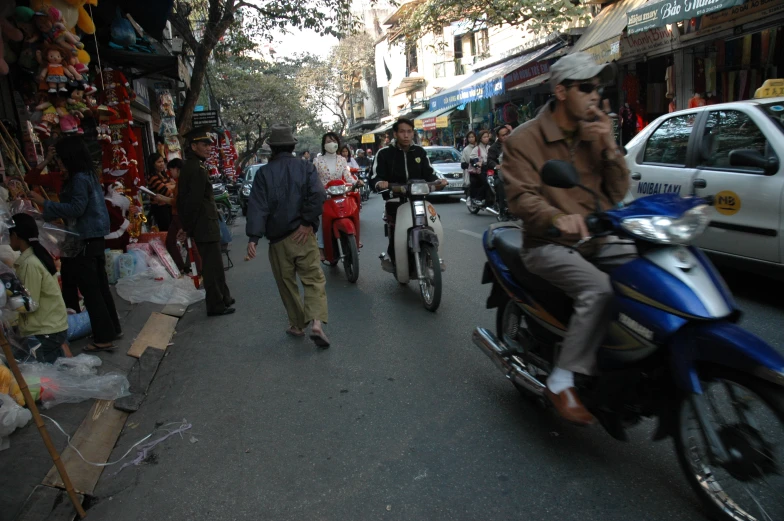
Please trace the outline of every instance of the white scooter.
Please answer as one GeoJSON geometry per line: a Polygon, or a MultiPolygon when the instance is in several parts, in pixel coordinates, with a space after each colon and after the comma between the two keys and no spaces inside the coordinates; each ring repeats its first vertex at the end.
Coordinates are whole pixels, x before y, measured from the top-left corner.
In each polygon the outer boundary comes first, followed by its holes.
{"type": "MultiPolygon", "coordinates": [[[[443,188],[438,182],[430,183],[419,180],[414,180],[404,184],[390,184],[390,191],[400,195],[401,204],[397,209],[394,220],[385,214],[385,235],[394,234],[395,264],[393,273],[400,284],[407,284],[412,278],[419,281],[421,297],[425,308],[433,313],[439,307],[442,290],[442,279],[441,274],[445,267],[439,256],[438,250],[444,239],[443,230],[439,216],[434,206],[425,199],[430,192],[443,188]]],[[[382,268],[385,255],[381,254],[382,268]]]]}

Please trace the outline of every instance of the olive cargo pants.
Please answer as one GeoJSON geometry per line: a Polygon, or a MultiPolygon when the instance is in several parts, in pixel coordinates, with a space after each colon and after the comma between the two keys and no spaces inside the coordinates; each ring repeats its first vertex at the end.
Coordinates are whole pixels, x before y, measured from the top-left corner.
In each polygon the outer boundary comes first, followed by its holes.
{"type": "Polygon", "coordinates": [[[320,265],[320,255],[315,235],[310,235],[304,244],[297,244],[290,236],[269,246],[269,259],[282,301],[287,312],[290,325],[303,330],[312,320],[319,320],[324,323],[328,323],[328,311],[326,291],[326,280],[320,265]],[[297,279],[298,275],[304,289],[304,305],[301,298],[297,279]]]}

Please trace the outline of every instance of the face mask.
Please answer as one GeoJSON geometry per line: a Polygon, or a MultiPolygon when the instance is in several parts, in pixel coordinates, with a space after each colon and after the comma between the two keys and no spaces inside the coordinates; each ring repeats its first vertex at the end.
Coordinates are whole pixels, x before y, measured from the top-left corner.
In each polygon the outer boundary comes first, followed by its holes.
{"type": "Polygon", "coordinates": [[[337,152],[338,148],[338,144],[333,142],[331,142],[325,144],[325,148],[326,152],[330,154],[334,154],[337,152]]]}

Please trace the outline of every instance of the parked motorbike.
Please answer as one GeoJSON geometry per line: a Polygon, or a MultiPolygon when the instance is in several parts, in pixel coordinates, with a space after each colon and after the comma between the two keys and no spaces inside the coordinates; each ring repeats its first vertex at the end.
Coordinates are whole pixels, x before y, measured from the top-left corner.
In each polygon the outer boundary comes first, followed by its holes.
{"type": "Polygon", "coordinates": [[[327,198],[324,204],[322,218],[322,228],[324,243],[324,254],[327,263],[334,267],[342,259],[346,276],[349,282],[353,283],[357,281],[359,273],[359,258],[358,247],[360,239],[359,193],[354,191],[352,186],[342,180],[332,180],[326,185],[327,198]]]}
{"type": "MultiPolygon", "coordinates": [[[[707,228],[709,200],[672,194],[658,194],[636,200],[624,208],[594,213],[585,219],[591,236],[574,247],[611,234],[634,240],[640,256],[608,271],[615,291],[612,321],[597,356],[598,376],[577,378],[575,383],[585,404],[614,438],[626,441],[626,430],[644,418],[659,418],[655,441],[672,436],[681,469],[714,520],[784,520],[782,443],[784,431],[784,358],[766,343],[737,325],[740,313],[718,272],[698,248],[688,245],[707,228]]],[[[486,306],[497,309],[496,335],[484,328],[476,328],[472,340],[522,393],[549,403],[544,396],[547,376],[553,368],[574,305],[557,287],[527,271],[521,259],[522,230],[514,223],[496,223],[484,234],[483,243],[487,258],[482,281],[493,285],[486,306]]],[[[544,184],[559,188],[582,187],[574,167],[566,162],[548,160],[541,173],[544,184]]]]}
{"type": "MultiPolygon", "coordinates": [[[[443,242],[443,231],[439,215],[433,205],[426,201],[426,197],[430,192],[442,189],[439,183],[429,183],[419,180],[412,180],[405,184],[390,184],[389,190],[393,193],[399,195],[401,204],[397,208],[394,218],[385,212],[385,236],[394,236],[395,262],[393,274],[399,283],[406,284],[412,279],[418,280],[423,304],[426,309],[433,312],[439,307],[442,293],[442,272],[445,266],[439,257],[439,247],[443,242]]],[[[383,261],[386,255],[382,253],[380,257],[383,261]]]]}
{"type": "Polygon", "coordinates": [[[223,183],[213,183],[212,186],[215,203],[218,211],[222,216],[226,225],[231,225],[234,221],[235,216],[233,211],[229,193],[226,187],[223,183]]]}

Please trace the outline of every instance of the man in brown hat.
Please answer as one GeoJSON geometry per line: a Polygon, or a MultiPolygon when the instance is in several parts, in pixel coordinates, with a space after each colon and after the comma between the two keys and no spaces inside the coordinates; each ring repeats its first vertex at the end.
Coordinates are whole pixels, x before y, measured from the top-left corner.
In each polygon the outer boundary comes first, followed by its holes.
{"type": "Polygon", "coordinates": [[[181,171],[176,204],[183,230],[195,241],[202,260],[202,273],[206,295],[207,316],[216,316],[234,313],[235,309],[231,307],[234,302],[226,283],[223,263],[220,246],[220,231],[218,221],[218,214],[209,177],[209,171],[203,163],[212,153],[213,140],[209,127],[199,127],[185,135],[189,143],[185,161],[181,171]]]}
{"type": "Polygon", "coordinates": [[[288,316],[289,326],[285,333],[299,338],[305,335],[305,327],[310,323],[310,337],[320,348],[327,348],[330,344],[322,328],[328,319],[325,276],[320,266],[320,255],[315,234],[317,230],[326,194],[313,164],[296,158],[293,153],[297,140],[293,135],[291,127],[284,125],[273,125],[267,142],[272,152],[270,162],[260,168],[254,179],[249,197],[246,232],[249,237],[247,252],[250,259],[255,258],[258,240],[266,235],[269,241],[269,258],[278,289],[288,316]],[[304,289],[304,304],[300,296],[297,275],[304,289]]]}
{"type": "Polygon", "coordinates": [[[609,276],[597,267],[623,263],[635,255],[635,247],[614,241],[594,241],[577,251],[569,247],[589,235],[584,217],[596,210],[594,195],[579,189],[562,189],[544,185],[539,174],[545,162],[552,159],[571,162],[579,173],[581,183],[599,195],[603,211],[622,200],[629,186],[629,171],[613,135],[610,119],[600,108],[602,85],[613,81],[614,71],[611,65],[597,65],[589,54],[578,52],[563,57],[550,68],[553,98],[536,117],[514,130],[504,143],[503,177],[510,211],[523,219],[525,230],[522,259],[526,269],[548,281],[574,300],[574,312],[569,321],[556,366],[547,380],[547,395],[562,416],[574,423],[584,425],[594,423],[595,419],[578,398],[574,384],[574,373],[595,374],[596,354],[608,325],[613,292],[609,276]],[[561,234],[555,239],[548,231],[554,226],[561,234]]]}

